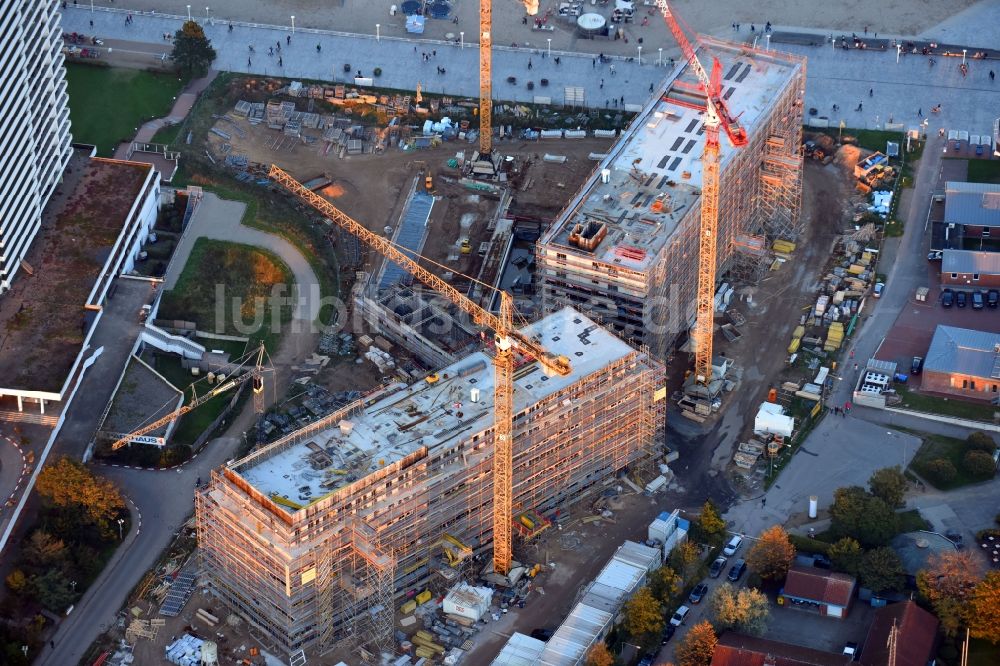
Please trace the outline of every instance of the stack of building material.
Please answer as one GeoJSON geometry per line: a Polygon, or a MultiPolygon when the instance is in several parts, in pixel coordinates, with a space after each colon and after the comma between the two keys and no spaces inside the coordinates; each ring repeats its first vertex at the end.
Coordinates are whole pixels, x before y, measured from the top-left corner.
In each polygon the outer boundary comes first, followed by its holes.
{"type": "Polygon", "coordinates": [[[801,340],[805,333],[805,328],[801,324],[794,329],[791,342],[788,348],[788,353],[795,353],[799,348],[801,344],[801,340]]]}
{"type": "Polygon", "coordinates": [[[785,240],[779,240],[774,241],[772,248],[777,256],[788,258],[794,251],[796,247],[795,243],[785,240]]]}
{"type": "Polygon", "coordinates": [[[443,612],[447,615],[451,615],[462,618],[468,618],[474,622],[478,621],[485,615],[489,608],[493,597],[493,589],[486,587],[474,587],[464,582],[460,583],[451,589],[444,599],[443,604],[443,612]]]}
{"type": "Polygon", "coordinates": [[[824,351],[831,352],[840,348],[843,342],[844,334],[844,326],[842,322],[836,321],[830,324],[826,341],[824,345],[824,351]]]}
{"type": "Polygon", "coordinates": [[[165,647],[165,658],[168,663],[180,666],[200,666],[202,659],[202,649],[204,641],[189,634],[185,634],[165,647]]]}
{"type": "Polygon", "coordinates": [[[237,117],[246,118],[249,116],[252,108],[252,104],[245,100],[239,100],[236,104],[234,108],[235,113],[237,117]]]}
{"type": "Polygon", "coordinates": [[[737,452],[734,456],[734,463],[740,468],[749,470],[753,468],[759,457],[751,455],[741,452],[737,452]]]}

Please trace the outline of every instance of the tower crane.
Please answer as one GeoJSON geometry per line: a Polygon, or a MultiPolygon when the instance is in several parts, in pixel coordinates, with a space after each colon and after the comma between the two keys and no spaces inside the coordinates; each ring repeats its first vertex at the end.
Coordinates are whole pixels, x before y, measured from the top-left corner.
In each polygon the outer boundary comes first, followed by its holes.
{"type": "MultiPolygon", "coordinates": [[[[706,140],[702,156],[702,187],[697,289],[697,312],[694,334],[695,356],[695,377],[697,382],[707,385],[711,378],[712,370],[714,299],[717,265],[718,212],[720,179],[719,164],[719,130],[721,125],[735,149],[745,146],[748,141],[746,131],[730,112],[721,92],[721,63],[713,56],[711,78],[706,72],[666,0],[657,0],[656,4],[683,53],[684,57],[699,80],[699,87],[706,97],[704,129],[706,140]]],[[[671,99],[672,104],[679,100],[671,99]]]]}
{"type": "Polygon", "coordinates": [[[111,446],[112,450],[118,450],[136,438],[154,431],[179,418],[219,395],[241,385],[251,379],[255,411],[258,417],[263,414],[264,402],[263,359],[266,351],[262,342],[256,353],[255,365],[251,370],[236,377],[231,377],[200,396],[195,394],[195,388],[191,386],[192,400],[171,413],[164,416],[114,441],[111,446]]]}
{"type": "Polygon", "coordinates": [[[513,375],[515,351],[534,358],[549,372],[563,376],[571,373],[569,358],[550,353],[538,343],[514,328],[513,321],[514,308],[512,297],[501,289],[499,315],[487,311],[433,272],[423,267],[389,240],[369,230],[319,195],[308,189],[279,167],[271,165],[268,176],[298,198],[405,270],[469,315],[475,323],[493,331],[495,344],[494,367],[494,408],[495,412],[493,468],[493,572],[504,575],[510,571],[512,559],[512,527],[513,513],[512,498],[513,458],[513,375]]]}

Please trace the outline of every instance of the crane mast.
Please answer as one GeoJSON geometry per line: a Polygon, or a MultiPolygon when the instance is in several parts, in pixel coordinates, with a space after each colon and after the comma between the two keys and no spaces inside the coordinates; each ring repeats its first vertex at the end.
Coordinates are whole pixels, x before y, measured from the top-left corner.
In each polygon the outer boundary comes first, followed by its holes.
{"type": "Polygon", "coordinates": [[[480,68],[480,95],[479,106],[480,124],[479,151],[482,156],[490,155],[492,148],[492,42],[491,35],[492,13],[492,0],[480,0],[480,42],[479,46],[480,68]]]}
{"type": "Polygon", "coordinates": [[[745,146],[748,141],[746,133],[737,118],[733,117],[721,95],[721,68],[717,59],[713,58],[713,70],[711,78],[698,59],[695,51],[670,8],[666,0],[657,0],[657,5],[689,64],[706,96],[704,128],[706,140],[702,156],[702,180],[696,301],[696,319],[693,338],[695,354],[694,371],[696,382],[707,385],[712,375],[714,312],[714,296],[716,279],[720,175],[719,162],[721,125],[735,148],[745,146]]]}
{"type": "Polygon", "coordinates": [[[408,272],[472,317],[473,321],[494,331],[495,338],[494,373],[494,411],[493,502],[494,572],[507,575],[511,567],[513,502],[512,492],[513,460],[513,371],[515,351],[534,357],[548,372],[564,376],[572,372],[568,358],[552,354],[533,340],[513,328],[513,298],[506,292],[500,290],[500,306],[498,316],[484,309],[437,275],[422,266],[387,239],[369,230],[319,195],[308,189],[279,167],[271,165],[268,176],[292,194],[408,272]]]}

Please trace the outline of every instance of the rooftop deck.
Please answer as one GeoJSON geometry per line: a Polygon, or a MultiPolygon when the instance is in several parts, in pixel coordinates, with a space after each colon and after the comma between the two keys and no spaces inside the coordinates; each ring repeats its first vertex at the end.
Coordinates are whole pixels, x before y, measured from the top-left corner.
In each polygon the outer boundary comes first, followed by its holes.
{"type": "Polygon", "coordinates": [[[0,297],[0,391],[4,389],[53,393],[60,391],[81,350],[87,328],[92,324],[93,312],[86,309],[89,295],[98,279],[151,167],[147,165],[90,158],[80,151],[75,151],[61,185],[56,191],[43,215],[41,227],[25,259],[30,269],[20,271],[10,291],[0,297]]]}
{"type": "MultiPolygon", "coordinates": [[[[479,351],[438,372],[439,380],[431,384],[424,380],[392,392],[350,420],[350,426],[330,428],[305,441],[290,446],[274,445],[270,456],[266,451],[230,465],[252,486],[292,512],[425,447],[431,449],[453,445],[460,438],[466,438],[491,427],[494,378],[491,357],[479,351]]],[[[574,369],[568,377],[546,377],[537,361],[526,362],[515,370],[515,413],[551,395],[633,352],[632,348],[575,310],[566,308],[522,330],[529,336],[537,337],[545,348],[568,356],[574,369]]]]}
{"type": "MultiPolygon", "coordinates": [[[[645,271],[673,234],[682,218],[698,202],[702,183],[701,157],[704,145],[704,112],[665,99],[697,101],[688,88],[698,82],[686,63],[675,71],[657,100],[651,102],[596,170],[588,182],[542,239],[543,244],[564,246],[575,252],[581,251],[569,241],[577,224],[586,228],[589,222],[604,223],[607,235],[592,251],[596,260],[638,271],[645,271]]],[[[732,43],[704,39],[721,63],[723,95],[733,116],[738,118],[751,137],[772,104],[791,79],[800,65],[782,54],[752,52],[732,43]]],[[[735,151],[722,132],[720,157],[723,168],[735,151]]],[[[699,48],[702,63],[710,70],[711,62],[699,48]]]]}

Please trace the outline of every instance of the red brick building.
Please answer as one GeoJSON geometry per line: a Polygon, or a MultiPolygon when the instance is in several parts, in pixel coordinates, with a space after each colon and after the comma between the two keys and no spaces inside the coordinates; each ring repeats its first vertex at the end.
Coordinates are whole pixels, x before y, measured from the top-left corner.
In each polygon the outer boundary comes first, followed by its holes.
{"type": "Polygon", "coordinates": [[[938,638],[938,619],[930,613],[922,609],[914,601],[903,601],[886,606],[877,611],[864,644],[860,660],[863,666],[889,666],[889,638],[892,627],[896,627],[895,648],[895,662],[893,666],[925,666],[931,662],[936,653],[938,638]]]}
{"type": "Polygon", "coordinates": [[[711,666],[844,666],[846,662],[842,655],[777,641],[743,635],[731,632],[726,632],[721,635],[714,651],[711,666]]]}
{"type": "Polygon", "coordinates": [[[956,250],[944,250],[941,271],[941,283],[942,287],[969,291],[995,289],[1000,288],[1000,252],[956,250]]]}
{"type": "Polygon", "coordinates": [[[856,582],[854,577],[841,573],[834,573],[820,568],[797,566],[791,568],[786,578],[785,584],[779,595],[779,604],[817,611],[822,615],[839,618],[846,618],[853,599],[856,582]]]}
{"type": "Polygon", "coordinates": [[[1000,333],[989,332],[939,325],[936,329],[925,358],[921,388],[925,390],[966,398],[982,400],[992,400],[1000,395],[1000,333]]]}

